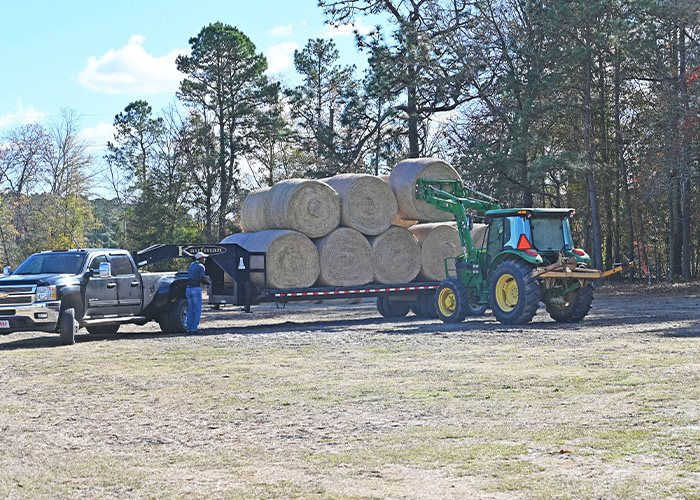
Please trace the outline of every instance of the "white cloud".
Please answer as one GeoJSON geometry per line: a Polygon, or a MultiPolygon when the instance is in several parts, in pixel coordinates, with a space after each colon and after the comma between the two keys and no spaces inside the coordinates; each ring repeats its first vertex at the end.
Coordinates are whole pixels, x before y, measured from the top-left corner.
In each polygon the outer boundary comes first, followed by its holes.
{"type": "Polygon", "coordinates": [[[161,57],[156,57],[147,53],[142,46],[145,37],[138,35],[133,35],[125,46],[117,50],[111,49],[102,56],[91,56],[87,61],[87,66],[78,76],[78,81],[83,87],[99,93],[114,94],[130,93],[135,94],[170,93],[175,91],[184,75],[176,69],[175,59],[179,55],[187,52],[187,50],[177,49],[161,57]]]}
{"type": "Polygon", "coordinates": [[[293,32],[293,25],[291,24],[286,26],[277,26],[272,29],[268,32],[271,36],[284,37],[291,36],[293,32]]]}
{"type": "Polygon", "coordinates": [[[362,35],[366,35],[373,31],[375,27],[370,27],[364,26],[361,19],[358,19],[355,23],[336,26],[328,25],[325,26],[325,31],[319,36],[322,38],[329,38],[353,36],[356,30],[358,32],[362,35]]]}
{"type": "Polygon", "coordinates": [[[282,72],[293,65],[293,55],[295,50],[298,50],[299,46],[296,42],[283,42],[283,43],[269,47],[265,54],[268,61],[268,68],[267,73],[272,74],[282,72]]]}
{"type": "Polygon", "coordinates": [[[37,111],[31,106],[24,106],[21,100],[17,100],[17,110],[0,117],[0,127],[20,125],[39,122],[43,120],[46,116],[45,114],[37,111]]]}
{"type": "Polygon", "coordinates": [[[112,124],[101,122],[94,127],[87,127],[80,131],[79,137],[86,142],[92,147],[99,149],[105,148],[108,141],[113,141],[115,132],[116,130],[112,124]]]}

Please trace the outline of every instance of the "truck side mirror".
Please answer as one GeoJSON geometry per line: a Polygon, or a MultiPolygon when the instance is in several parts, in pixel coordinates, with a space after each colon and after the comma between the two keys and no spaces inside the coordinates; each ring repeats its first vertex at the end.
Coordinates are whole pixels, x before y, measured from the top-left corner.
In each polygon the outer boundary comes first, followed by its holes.
{"type": "Polygon", "coordinates": [[[5,276],[9,276],[11,274],[11,270],[10,266],[5,266],[3,269],[3,275],[5,276]]]}
{"type": "Polygon", "coordinates": [[[111,275],[111,264],[107,262],[101,262],[99,266],[99,276],[102,278],[109,278],[111,275]]]}

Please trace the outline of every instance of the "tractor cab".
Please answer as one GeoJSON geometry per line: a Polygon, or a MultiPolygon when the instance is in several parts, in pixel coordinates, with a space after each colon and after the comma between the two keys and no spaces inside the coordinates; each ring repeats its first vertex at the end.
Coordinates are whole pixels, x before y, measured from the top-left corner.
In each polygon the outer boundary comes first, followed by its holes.
{"type": "Polygon", "coordinates": [[[567,258],[574,257],[578,263],[588,264],[591,260],[584,250],[574,248],[572,234],[569,220],[575,215],[574,209],[557,209],[521,208],[519,209],[500,209],[487,211],[485,215],[490,221],[486,247],[488,267],[493,268],[505,259],[516,257],[521,258],[534,265],[548,265],[558,261],[563,256],[567,258]]]}

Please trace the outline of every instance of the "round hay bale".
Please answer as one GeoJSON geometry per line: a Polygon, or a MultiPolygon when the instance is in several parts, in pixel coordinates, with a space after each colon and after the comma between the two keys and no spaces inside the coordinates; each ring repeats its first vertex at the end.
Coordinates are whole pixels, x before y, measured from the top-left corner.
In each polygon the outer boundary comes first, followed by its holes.
{"type": "Polygon", "coordinates": [[[373,253],[374,275],[374,283],[391,284],[408,283],[416,277],[421,267],[421,249],[416,237],[407,229],[397,226],[393,226],[380,235],[368,237],[373,253]]]}
{"type": "Polygon", "coordinates": [[[345,227],[339,227],[326,236],[314,241],[319,254],[320,271],[316,286],[360,286],[371,282],[374,274],[372,263],[372,248],[364,235],[354,229],[345,227]]]}
{"type": "MultiPolygon", "coordinates": [[[[456,224],[444,223],[430,223],[415,225],[409,229],[417,239],[421,247],[421,266],[418,279],[424,281],[441,281],[446,278],[445,263],[446,258],[452,259],[463,253],[460,239],[456,224]]],[[[454,262],[448,262],[450,269],[454,269],[454,262]]]]}
{"type": "Polygon", "coordinates": [[[395,166],[390,175],[389,184],[397,197],[398,207],[398,215],[401,219],[435,222],[454,220],[452,214],[440,210],[422,200],[416,198],[416,183],[419,178],[431,180],[461,180],[457,171],[444,161],[432,158],[417,158],[402,161],[395,166]]]}
{"type": "Polygon", "coordinates": [[[378,235],[387,230],[396,216],[398,206],[395,195],[387,183],[379,177],[365,174],[342,174],[322,180],[335,190],[339,196],[341,207],[340,225],[352,228],[366,235],[378,235]]]}
{"type": "Polygon", "coordinates": [[[487,247],[488,226],[487,224],[475,223],[470,233],[474,247],[477,248],[483,248],[487,247]]]}
{"type": "Polygon", "coordinates": [[[241,224],[244,232],[255,232],[264,230],[269,228],[267,221],[267,205],[269,197],[270,188],[267,187],[251,192],[245,199],[241,208],[241,224]]]}
{"type": "Polygon", "coordinates": [[[276,184],[270,189],[266,205],[267,209],[267,221],[269,229],[291,229],[302,233],[311,238],[317,238],[325,236],[338,226],[340,218],[340,204],[339,197],[335,190],[328,185],[320,181],[304,179],[289,179],[276,184]]]}
{"type": "MultiPolygon", "coordinates": [[[[267,284],[264,274],[251,272],[250,278],[253,283],[273,289],[296,288],[310,287],[314,284],[318,277],[320,270],[318,253],[314,244],[310,239],[301,233],[290,230],[266,230],[253,233],[238,233],[225,238],[221,243],[235,243],[250,252],[266,252],[267,284]]],[[[263,258],[259,256],[251,256],[250,268],[263,268],[263,258]]]]}

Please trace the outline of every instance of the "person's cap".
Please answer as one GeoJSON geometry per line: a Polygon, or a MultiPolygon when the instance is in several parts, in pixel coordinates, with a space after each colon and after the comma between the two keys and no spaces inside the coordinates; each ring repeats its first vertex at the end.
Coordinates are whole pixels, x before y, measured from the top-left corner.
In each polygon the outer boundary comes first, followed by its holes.
{"type": "Polygon", "coordinates": [[[202,252],[197,252],[195,256],[195,259],[198,260],[202,258],[204,258],[208,257],[208,255],[202,252]]]}

